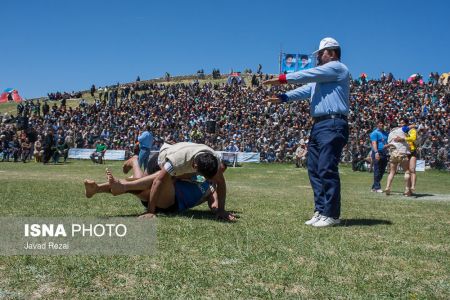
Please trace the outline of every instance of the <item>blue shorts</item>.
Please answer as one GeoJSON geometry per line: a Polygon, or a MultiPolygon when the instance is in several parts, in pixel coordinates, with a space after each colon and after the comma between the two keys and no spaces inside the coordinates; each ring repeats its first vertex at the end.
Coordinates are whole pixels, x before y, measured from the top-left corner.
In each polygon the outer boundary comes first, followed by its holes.
{"type": "Polygon", "coordinates": [[[176,202],[178,203],[178,207],[179,211],[183,211],[201,204],[204,197],[210,190],[210,184],[208,181],[200,182],[196,182],[180,180],[176,180],[174,185],[175,185],[176,202]]]}
{"type": "MultiPolygon", "coordinates": [[[[195,182],[184,180],[177,180],[174,182],[175,194],[175,200],[174,204],[167,208],[161,208],[157,207],[155,213],[174,213],[183,211],[196,206],[201,203],[203,198],[210,189],[210,183],[206,181],[202,182],[195,182]]],[[[148,202],[140,201],[144,206],[148,208],[148,202]]]]}

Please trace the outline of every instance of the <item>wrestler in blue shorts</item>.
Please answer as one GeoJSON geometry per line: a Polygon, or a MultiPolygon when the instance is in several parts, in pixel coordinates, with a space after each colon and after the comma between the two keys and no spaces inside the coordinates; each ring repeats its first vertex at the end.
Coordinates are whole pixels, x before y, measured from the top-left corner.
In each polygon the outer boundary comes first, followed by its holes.
{"type": "MultiPolygon", "coordinates": [[[[197,175],[193,175],[188,178],[175,178],[170,182],[162,187],[161,199],[157,202],[156,213],[173,213],[182,212],[206,202],[213,213],[216,212],[218,205],[218,198],[215,185],[201,176],[197,175]]],[[[158,174],[158,172],[148,175],[142,172],[139,167],[137,159],[130,161],[130,166],[133,170],[133,177],[126,180],[120,180],[115,178],[109,170],[106,171],[108,182],[97,184],[95,181],[89,180],[84,181],[86,197],[90,198],[97,193],[110,193],[114,195],[118,195],[126,193],[131,193],[137,196],[145,207],[147,207],[152,181],[158,174]],[[138,180],[145,177],[146,181],[138,180]]]]}
{"type": "MultiPolygon", "coordinates": [[[[170,207],[164,208],[157,207],[156,212],[159,213],[173,213],[182,212],[189,209],[197,206],[207,201],[210,203],[214,200],[209,198],[214,196],[215,189],[212,184],[207,181],[200,182],[196,181],[183,180],[175,179],[174,181],[175,195],[174,202],[170,207]]],[[[141,202],[147,209],[148,205],[148,201],[141,200],[141,202]]]]}

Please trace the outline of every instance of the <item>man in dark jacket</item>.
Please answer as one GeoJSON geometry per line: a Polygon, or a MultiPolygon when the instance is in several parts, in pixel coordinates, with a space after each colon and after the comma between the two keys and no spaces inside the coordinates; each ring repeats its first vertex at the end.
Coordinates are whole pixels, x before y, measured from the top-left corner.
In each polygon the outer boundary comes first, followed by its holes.
{"type": "Polygon", "coordinates": [[[44,152],[43,163],[46,164],[48,163],[51,157],[52,157],[56,147],[54,138],[53,129],[49,128],[46,135],[44,139],[43,148],[44,152]]]}

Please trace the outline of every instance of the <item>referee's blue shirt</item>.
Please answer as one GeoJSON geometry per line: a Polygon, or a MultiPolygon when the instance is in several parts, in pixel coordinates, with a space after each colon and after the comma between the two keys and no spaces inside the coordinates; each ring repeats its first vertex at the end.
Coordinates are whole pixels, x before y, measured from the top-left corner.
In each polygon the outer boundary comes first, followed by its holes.
{"type": "Polygon", "coordinates": [[[312,117],[318,117],[331,114],[337,114],[348,115],[349,111],[349,105],[350,75],[347,67],[339,61],[332,61],[321,66],[297,72],[280,75],[279,82],[284,82],[298,84],[307,84],[281,95],[282,102],[286,102],[295,100],[310,99],[310,112],[312,117]]]}

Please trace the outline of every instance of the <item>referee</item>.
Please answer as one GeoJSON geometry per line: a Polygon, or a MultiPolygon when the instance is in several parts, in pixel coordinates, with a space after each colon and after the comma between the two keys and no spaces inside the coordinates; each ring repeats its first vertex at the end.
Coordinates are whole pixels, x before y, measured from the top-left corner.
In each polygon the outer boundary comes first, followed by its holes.
{"type": "Polygon", "coordinates": [[[299,84],[306,84],[298,88],[279,95],[267,98],[263,102],[270,103],[281,103],[305,99],[310,99],[310,113],[313,119],[313,125],[308,146],[308,159],[307,164],[310,181],[314,194],[315,209],[314,216],[304,224],[319,227],[333,226],[340,223],[340,207],[341,199],[338,166],[343,148],[347,143],[349,132],[347,117],[349,110],[349,97],[350,81],[348,68],[340,62],[341,50],[339,43],[333,38],[328,37],[321,40],[318,50],[313,53],[317,55],[318,66],[307,70],[281,75],[277,78],[265,81],[264,84],[276,85],[288,83],[299,84]]]}

